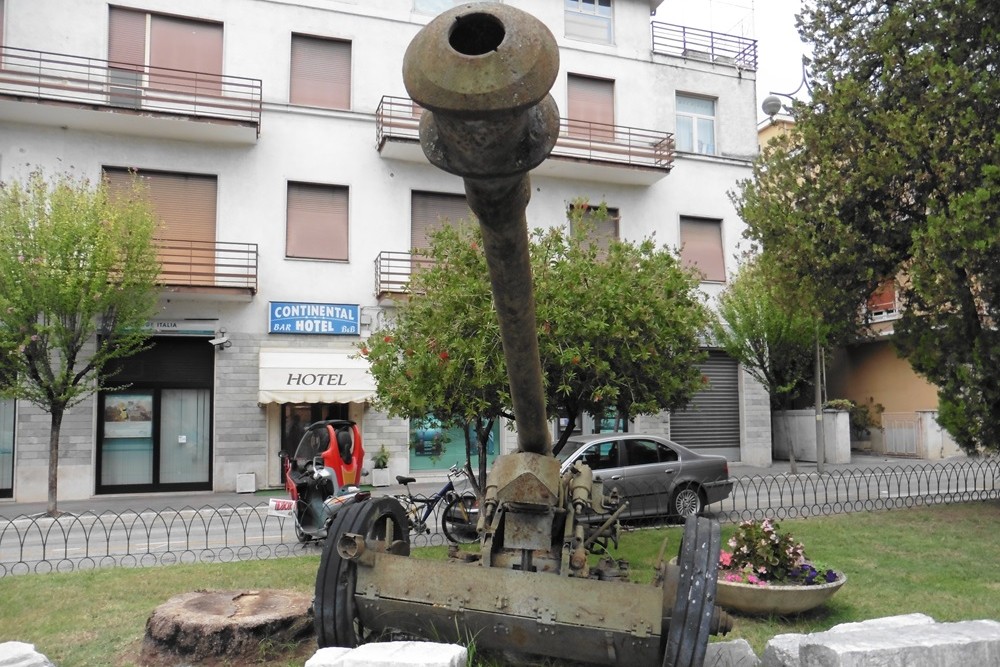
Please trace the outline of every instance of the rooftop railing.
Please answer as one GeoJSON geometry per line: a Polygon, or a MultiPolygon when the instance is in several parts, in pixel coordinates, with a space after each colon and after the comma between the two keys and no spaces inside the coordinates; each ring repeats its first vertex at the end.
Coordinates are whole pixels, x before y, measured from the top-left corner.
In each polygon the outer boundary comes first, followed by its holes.
{"type": "Polygon", "coordinates": [[[0,46],[0,95],[53,101],[114,109],[181,115],[238,122],[256,126],[259,135],[261,109],[261,81],[257,79],[130,64],[85,57],[4,46],[0,46]]]}
{"type": "Polygon", "coordinates": [[[679,56],[690,59],[734,66],[753,71],[757,71],[757,40],[722,33],[659,22],[651,22],[653,53],[679,56]]]}
{"type": "MultiPolygon", "coordinates": [[[[668,170],[672,167],[674,155],[674,139],[671,133],[660,131],[572,119],[562,118],[560,122],[560,133],[550,157],[577,160],[651,169],[668,170]]],[[[383,96],[376,112],[376,131],[377,147],[380,151],[388,140],[419,142],[419,121],[422,109],[409,98],[383,96]]]]}
{"type": "Polygon", "coordinates": [[[159,282],[168,287],[195,287],[241,289],[255,295],[257,289],[257,277],[258,255],[256,244],[241,243],[176,240],[159,240],[157,244],[161,270],[159,282]]]}

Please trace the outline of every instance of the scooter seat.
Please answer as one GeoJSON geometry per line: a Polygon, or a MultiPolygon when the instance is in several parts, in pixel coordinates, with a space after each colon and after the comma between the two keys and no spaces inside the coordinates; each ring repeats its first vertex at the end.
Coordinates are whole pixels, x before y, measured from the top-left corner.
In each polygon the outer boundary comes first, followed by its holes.
{"type": "Polygon", "coordinates": [[[411,483],[417,482],[416,478],[397,475],[396,479],[399,484],[405,485],[411,483]]]}

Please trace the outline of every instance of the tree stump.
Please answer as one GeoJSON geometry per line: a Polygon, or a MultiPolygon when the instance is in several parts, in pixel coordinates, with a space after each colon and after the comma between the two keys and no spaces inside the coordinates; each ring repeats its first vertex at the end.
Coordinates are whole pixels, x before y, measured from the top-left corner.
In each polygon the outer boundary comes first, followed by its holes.
{"type": "Polygon", "coordinates": [[[249,590],[245,591],[197,591],[176,596],[159,606],[148,619],[142,647],[142,661],[148,665],[193,664],[211,664],[222,657],[231,664],[256,661],[264,657],[268,650],[296,644],[313,631],[312,595],[288,590],[249,590]]]}

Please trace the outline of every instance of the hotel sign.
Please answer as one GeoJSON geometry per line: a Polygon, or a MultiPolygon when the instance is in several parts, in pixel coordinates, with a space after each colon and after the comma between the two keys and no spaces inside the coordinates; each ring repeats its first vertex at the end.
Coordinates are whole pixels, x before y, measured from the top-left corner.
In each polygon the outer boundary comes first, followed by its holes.
{"type": "Polygon", "coordinates": [[[269,333],[286,334],[353,335],[359,335],[359,306],[355,304],[337,304],[286,302],[269,302],[269,333]]]}

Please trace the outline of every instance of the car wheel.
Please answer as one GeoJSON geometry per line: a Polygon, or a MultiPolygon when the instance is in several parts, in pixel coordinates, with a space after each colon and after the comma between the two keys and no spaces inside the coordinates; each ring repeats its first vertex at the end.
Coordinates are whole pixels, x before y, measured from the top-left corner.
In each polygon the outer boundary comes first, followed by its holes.
{"type": "Polygon", "coordinates": [[[699,490],[696,486],[688,485],[679,488],[675,490],[672,496],[670,505],[671,513],[674,515],[684,519],[698,515],[704,510],[704,502],[701,494],[699,490]]]}

